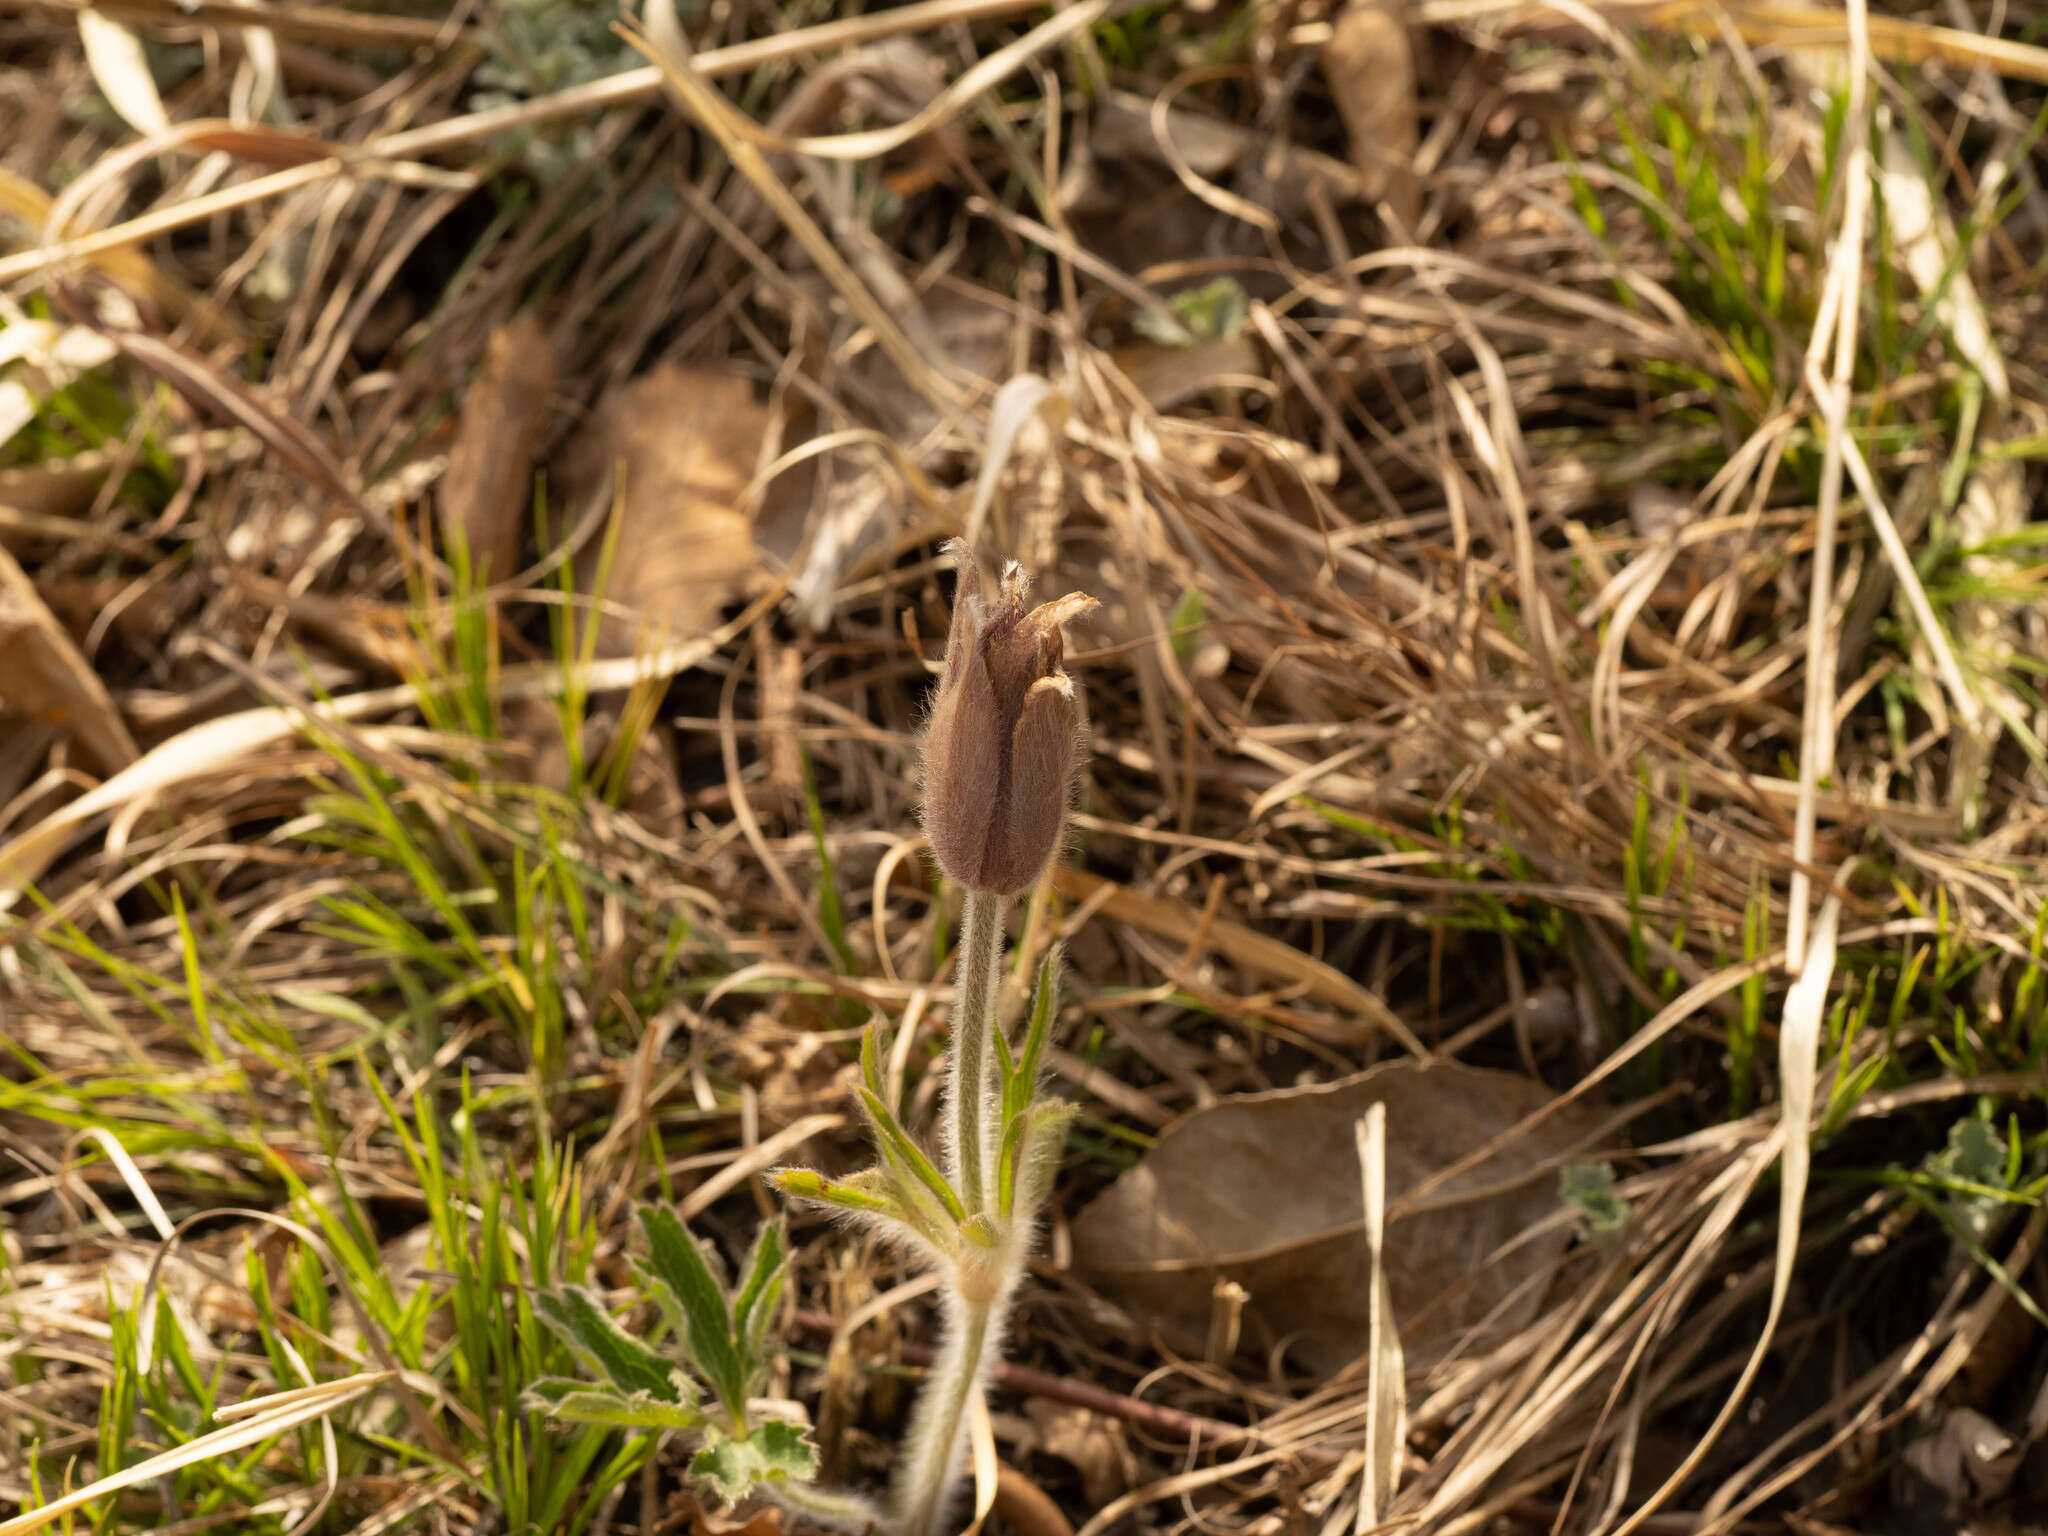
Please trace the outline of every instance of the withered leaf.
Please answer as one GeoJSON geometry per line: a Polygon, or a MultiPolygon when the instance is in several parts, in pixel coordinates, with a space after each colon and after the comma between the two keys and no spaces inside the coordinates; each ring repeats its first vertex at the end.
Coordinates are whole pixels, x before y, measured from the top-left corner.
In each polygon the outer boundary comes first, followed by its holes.
{"type": "MultiPolygon", "coordinates": [[[[751,520],[741,503],[775,423],[746,378],[725,370],[665,364],[624,386],[599,412],[596,429],[577,445],[568,469],[578,510],[616,495],[620,524],[600,621],[598,655],[629,656],[645,645],[676,642],[702,633],[723,606],[746,591],[759,567],[751,520]]],[[[579,557],[579,582],[585,591],[596,587],[602,540],[594,537],[579,557]]]]}
{"type": "Polygon", "coordinates": [[[1408,231],[1412,231],[1419,213],[1420,195],[1413,162],[1419,142],[1416,66],[1403,0],[1352,0],[1334,20],[1332,34],[1321,50],[1320,63],[1347,133],[1352,158],[1368,198],[1384,197],[1408,231]]]}
{"type": "Polygon", "coordinates": [[[534,317],[523,316],[492,332],[480,372],[463,402],[461,419],[438,496],[444,536],[461,530],[473,569],[481,570],[488,581],[503,581],[517,569],[521,537],[531,505],[534,458],[555,378],[555,364],[545,332],[534,317]]]}
{"type": "Polygon", "coordinates": [[[1195,1111],[1169,1127],[1143,1161],[1082,1212],[1073,1227],[1075,1267],[1119,1303],[1196,1351],[1207,1327],[1213,1285],[1223,1277],[1247,1289],[1244,1341],[1255,1346],[1289,1337],[1294,1359],[1333,1373],[1365,1350],[1371,1289],[1354,1127],[1370,1104],[1386,1104],[1386,1265],[1395,1323],[1411,1369],[1426,1369],[1477,1323],[1512,1329],[1533,1316],[1542,1299],[1539,1286],[1516,1291],[1555,1262],[1569,1237],[1562,1227],[1496,1257],[1498,1249],[1558,1208],[1556,1161],[1586,1141],[1591,1113],[1569,1105],[1404,1213],[1402,1196],[1428,1176],[1474,1152],[1552,1100],[1546,1087],[1523,1076],[1450,1064],[1400,1061],[1333,1083],[1238,1097],[1195,1111]]]}
{"type": "Polygon", "coordinates": [[[109,774],[133,762],[139,753],[126,725],[103,684],[12,555],[0,547],[0,708],[67,728],[97,767],[109,774]]]}

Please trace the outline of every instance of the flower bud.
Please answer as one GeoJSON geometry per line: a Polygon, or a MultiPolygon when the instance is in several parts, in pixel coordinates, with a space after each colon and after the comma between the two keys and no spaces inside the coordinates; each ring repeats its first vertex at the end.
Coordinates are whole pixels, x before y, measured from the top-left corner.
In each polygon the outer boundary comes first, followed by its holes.
{"type": "Polygon", "coordinates": [[[1097,606],[1093,599],[1077,592],[1024,611],[1028,580],[1014,563],[1006,568],[997,597],[987,600],[971,557],[960,549],[960,577],[941,682],[931,711],[924,747],[924,826],[935,857],[948,878],[971,889],[1012,896],[1037,881],[1055,852],[1065,823],[1076,748],[1078,704],[1072,680],[1062,670],[1061,624],[1097,606]]]}

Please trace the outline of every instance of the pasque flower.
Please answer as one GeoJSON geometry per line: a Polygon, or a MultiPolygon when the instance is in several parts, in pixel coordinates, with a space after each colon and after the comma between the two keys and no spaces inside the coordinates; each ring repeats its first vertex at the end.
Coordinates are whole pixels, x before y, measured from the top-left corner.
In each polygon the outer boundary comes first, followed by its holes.
{"type": "Polygon", "coordinates": [[[1043,872],[1057,847],[1066,817],[1076,746],[1078,704],[1072,680],[1063,672],[1062,624],[1096,607],[1093,599],[1075,592],[1025,611],[1028,579],[1014,562],[1005,568],[997,595],[986,596],[971,556],[958,544],[960,573],[943,674],[931,713],[924,747],[924,826],[935,858],[949,877],[967,889],[1012,896],[1030,887],[1043,872]]]}

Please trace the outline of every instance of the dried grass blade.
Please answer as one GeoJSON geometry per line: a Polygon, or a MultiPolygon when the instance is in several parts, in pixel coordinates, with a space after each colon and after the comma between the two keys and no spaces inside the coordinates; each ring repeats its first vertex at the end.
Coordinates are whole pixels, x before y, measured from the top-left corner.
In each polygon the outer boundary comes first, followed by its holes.
{"type": "Polygon", "coordinates": [[[238,1411],[250,1415],[242,1422],[228,1425],[64,1495],[43,1506],[0,1523],[0,1536],[26,1536],[104,1497],[251,1446],[339,1410],[369,1394],[387,1379],[389,1372],[368,1373],[313,1387],[291,1390],[222,1411],[216,1416],[226,1419],[238,1411]]]}
{"type": "Polygon", "coordinates": [[[87,63],[97,85],[116,113],[140,134],[153,135],[166,131],[170,124],[140,40],[131,29],[89,5],[78,12],[78,28],[87,63]]]}
{"type": "Polygon", "coordinates": [[[298,472],[317,482],[333,499],[352,509],[360,509],[360,500],[338,461],[309,429],[259,399],[252,391],[207,362],[149,333],[100,326],[101,333],[143,367],[159,376],[196,404],[233,423],[245,427],[270,446],[298,472]]]}
{"type": "Polygon", "coordinates": [[[1665,1482],[1617,1528],[1613,1536],[1626,1536],[1642,1527],[1697,1469],[1741,1406],[1771,1346],[1788,1291],[1798,1247],[1804,1194],[1811,1166],[1810,1132],[1818,1066],[1819,1045],[1836,955],[1840,899],[1830,893],[1819,911],[1799,976],[1785,1000],[1780,1037],[1781,1117],[1773,1136],[1781,1155],[1780,1211],[1768,1309],[1758,1337],[1737,1380],[1711,1425],[1665,1482]]]}
{"type": "MultiPolygon", "coordinates": [[[[846,160],[876,159],[935,130],[967,107],[977,97],[1032,59],[1090,26],[1108,12],[1108,0],[1085,0],[1060,10],[1026,34],[974,64],[915,115],[889,128],[814,137],[786,137],[753,123],[736,122],[735,127],[762,151],[846,160]]],[[[654,38],[653,16],[663,7],[650,7],[649,37],[654,38]]]]}
{"type": "Polygon", "coordinates": [[[1000,1480],[1000,1466],[997,1455],[992,1420],[984,1393],[978,1393],[970,1404],[969,1435],[975,1488],[973,1517],[961,1536],[979,1536],[994,1508],[1000,1480]]]}
{"type": "Polygon", "coordinates": [[[1103,878],[1060,864],[1050,877],[1060,895],[1074,901],[1097,900],[1104,915],[1184,943],[1206,934],[1207,946],[1235,962],[1266,975],[1302,986],[1308,993],[1355,1014],[1367,1024],[1390,1035],[1417,1058],[1428,1059],[1432,1053],[1380,997],[1341,972],[1283,942],[1226,919],[1214,919],[1205,924],[1182,906],[1129,890],[1103,878]]]}
{"type": "MultiPolygon", "coordinates": [[[[737,170],[771,208],[864,325],[872,331],[877,343],[906,379],[948,422],[957,419],[960,409],[954,393],[934,371],[886,309],[877,300],[751,141],[749,128],[723,96],[712,89],[690,58],[658,46],[651,36],[621,29],[622,35],[651,59],[683,109],[721,146],[737,170]]],[[[680,36],[680,29],[663,22],[664,35],[680,36]]]]}
{"type": "Polygon", "coordinates": [[[1397,1490],[1405,1435],[1405,1368],[1385,1267],[1384,1234],[1386,1206],[1386,1104],[1374,1103],[1356,1125],[1362,1182],[1365,1237],[1369,1252],[1368,1358],[1364,1459],[1354,1533],[1360,1536],[1382,1522],[1397,1490]]]}
{"type": "MultiPolygon", "coordinates": [[[[0,846],[0,914],[9,910],[26,888],[44,873],[82,828],[102,814],[133,807],[173,787],[213,775],[257,751],[295,737],[309,721],[348,721],[413,707],[427,690],[413,684],[359,693],[300,708],[264,707],[207,721],[165,741],[122,771],[0,846]]],[[[670,645],[643,655],[567,668],[551,660],[508,670],[501,678],[502,698],[553,697],[572,684],[588,693],[625,689],[691,669],[732,642],[782,597],[779,582],[728,624],[699,639],[670,645]]]]}
{"type": "Polygon", "coordinates": [[[1842,149],[1843,208],[1836,242],[1805,356],[1805,380],[1824,418],[1825,434],[1808,605],[1798,801],[1793,840],[1794,869],[1789,883],[1787,941],[1788,962],[1796,970],[1804,966],[1819,785],[1834,773],[1834,624],[1830,622],[1845,454],[1855,448],[1849,437],[1848,415],[1864,265],[1862,257],[1870,184],[1868,125],[1865,102],[1870,59],[1866,6],[1850,0],[1847,100],[1842,149]],[[1830,375],[1823,381],[1820,364],[1833,342],[1830,375]]]}
{"type": "Polygon", "coordinates": [[[963,539],[971,552],[976,546],[978,536],[1002,474],[1014,452],[1019,435],[1035,419],[1043,419],[1049,436],[1059,433],[1071,408],[1069,397],[1037,373],[1014,376],[999,389],[991,404],[989,434],[969,511],[963,523],[963,539]]]}

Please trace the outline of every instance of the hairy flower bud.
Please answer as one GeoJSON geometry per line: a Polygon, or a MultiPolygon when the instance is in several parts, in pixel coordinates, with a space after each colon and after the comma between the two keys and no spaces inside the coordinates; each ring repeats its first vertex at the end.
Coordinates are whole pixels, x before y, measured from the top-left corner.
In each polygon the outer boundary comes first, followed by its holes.
{"type": "Polygon", "coordinates": [[[949,878],[971,889],[1013,896],[1033,885],[1053,856],[1064,826],[1076,748],[1078,705],[1072,681],[1062,670],[1061,624],[1095,607],[1094,600],[1077,592],[1024,611],[1028,580],[1014,563],[1005,569],[997,597],[987,600],[971,558],[963,551],[944,670],[929,721],[924,750],[924,825],[934,855],[949,878]]]}

